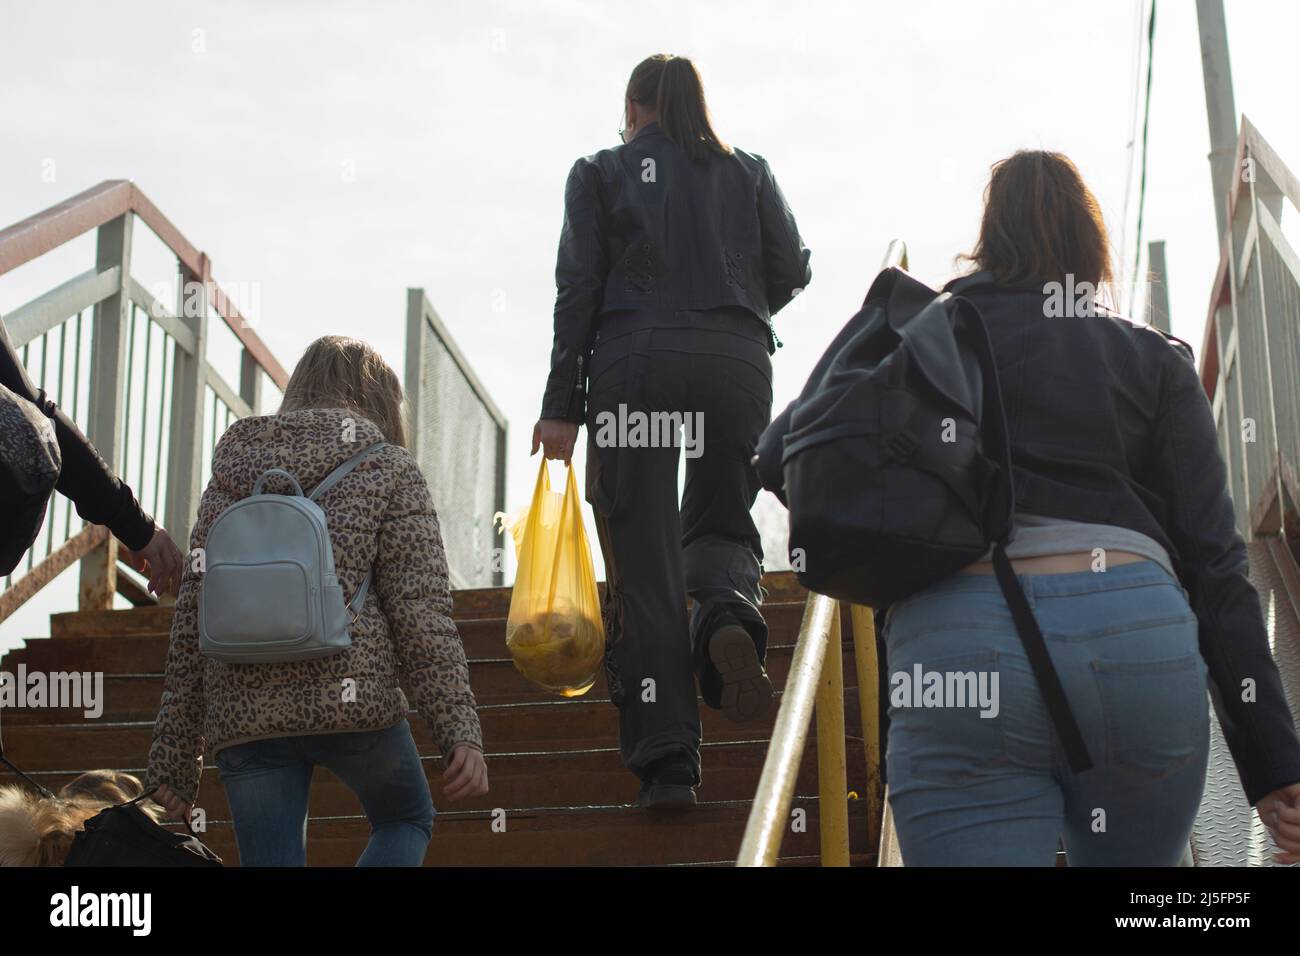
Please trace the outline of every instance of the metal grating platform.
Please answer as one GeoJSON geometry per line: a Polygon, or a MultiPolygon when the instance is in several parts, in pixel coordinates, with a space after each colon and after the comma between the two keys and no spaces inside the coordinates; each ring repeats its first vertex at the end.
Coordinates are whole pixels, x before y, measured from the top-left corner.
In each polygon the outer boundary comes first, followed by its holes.
{"type": "MultiPolygon", "coordinates": [[[[1248,804],[1216,717],[1211,709],[1211,747],[1205,793],[1191,838],[1193,855],[1197,866],[1272,866],[1273,846],[1267,831],[1248,804]]],[[[1293,714],[1300,714],[1300,590],[1300,572],[1286,544],[1277,539],[1259,539],[1248,545],[1251,581],[1259,592],[1272,647],[1293,714]]]]}

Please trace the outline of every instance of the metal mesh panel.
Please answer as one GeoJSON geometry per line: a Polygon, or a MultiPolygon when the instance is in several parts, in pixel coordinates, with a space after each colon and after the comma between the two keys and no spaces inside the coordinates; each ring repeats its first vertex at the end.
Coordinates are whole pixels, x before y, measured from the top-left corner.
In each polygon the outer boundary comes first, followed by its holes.
{"type": "Polygon", "coordinates": [[[1277,436],[1283,460],[1290,463],[1300,463],[1300,423],[1296,420],[1300,409],[1300,287],[1295,276],[1288,267],[1282,252],[1274,247],[1269,235],[1263,234],[1259,249],[1265,277],[1265,313],[1268,329],[1269,356],[1272,364],[1273,410],[1277,417],[1277,436]]]}
{"type": "MultiPolygon", "coordinates": [[[[1266,829],[1248,804],[1235,766],[1216,716],[1211,709],[1211,743],[1205,790],[1191,838],[1196,863],[1200,866],[1274,866],[1272,859],[1273,845],[1266,829]]],[[[1248,546],[1251,581],[1259,592],[1270,641],[1280,672],[1284,689],[1293,713],[1300,713],[1300,619],[1288,593],[1287,578],[1296,575],[1292,559],[1276,541],[1258,540],[1248,546]]]]}
{"type": "Polygon", "coordinates": [[[412,404],[416,457],[431,491],[447,553],[452,586],[459,588],[501,585],[503,578],[498,539],[493,530],[493,515],[504,507],[504,422],[485,395],[446,332],[430,311],[420,310],[418,336],[408,338],[408,347],[418,342],[418,380],[411,383],[412,364],[408,355],[408,395],[412,404]]]}

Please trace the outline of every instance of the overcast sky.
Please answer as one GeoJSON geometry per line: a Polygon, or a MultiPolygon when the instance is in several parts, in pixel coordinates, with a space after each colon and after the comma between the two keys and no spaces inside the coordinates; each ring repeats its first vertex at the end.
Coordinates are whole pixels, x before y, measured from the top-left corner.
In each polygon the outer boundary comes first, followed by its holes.
{"type": "MultiPolygon", "coordinates": [[[[526,450],[546,374],[564,177],[574,159],[615,143],[627,75],[642,57],[660,51],[691,55],[701,68],[716,127],[725,139],[769,159],[812,251],[813,284],[775,323],[786,346],[775,356],[777,408],[795,394],[821,349],[859,304],[890,238],[907,239],[914,273],[937,284],[954,274],[953,256],[973,245],[989,164],[1020,147],[1059,148],[1074,158],[1102,203],[1119,252],[1126,195],[1136,212],[1136,183],[1130,181],[1139,7],[1137,0],[1058,2],[674,2],[636,3],[556,2],[49,2],[0,5],[0,225],[16,221],[108,178],[132,178],[190,239],[212,257],[218,282],[255,290],[244,304],[259,333],[287,367],[321,333],[349,333],[369,339],[402,371],[406,286],[422,286],[510,423],[509,506],[525,502],[536,474],[526,450]]],[[[1208,163],[1208,142],[1194,3],[1163,0],[1156,26],[1145,237],[1167,240],[1174,331],[1199,349],[1217,248],[1208,163]]],[[[1285,42],[1300,35],[1300,3],[1229,0],[1227,14],[1236,103],[1294,169],[1300,166],[1296,103],[1300,75],[1285,42]]],[[[0,314],[92,264],[84,244],[0,279],[0,314]]],[[[141,256],[144,282],[167,277],[168,264],[141,256]]]]}

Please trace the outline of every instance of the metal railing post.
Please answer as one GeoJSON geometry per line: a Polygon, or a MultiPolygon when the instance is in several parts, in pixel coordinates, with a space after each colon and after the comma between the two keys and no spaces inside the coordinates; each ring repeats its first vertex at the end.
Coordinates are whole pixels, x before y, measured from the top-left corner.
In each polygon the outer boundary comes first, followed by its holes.
{"type": "MultiPolygon", "coordinates": [[[[117,268],[119,275],[116,291],[95,306],[91,354],[88,413],[86,436],[112,468],[120,470],[125,415],[127,336],[131,305],[129,294],[133,215],[128,212],[100,226],[97,231],[96,270],[101,273],[117,268]]],[[[80,610],[111,609],[116,589],[117,540],[109,536],[105,542],[86,555],[81,561],[78,605],[80,610]]]]}
{"type": "Polygon", "coordinates": [[[408,450],[417,463],[421,461],[420,454],[420,441],[421,427],[420,416],[422,381],[421,373],[425,331],[424,305],[425,297],[423,288],[407,288],[405,364],[405,389],[407,406],[406,417],[408,450]]]}
{"type": "Polygon", "coordinates": [[[826,635],[826,649],[816,696],[817,752],[819,792],[819,829],[822,866],[847,867],[850,863],[848,820],[846,748],[841,626],[841,607],[836,603],[826,635]]]}
{"type": "Polygon", "coordinates": [[[879,712],[879,667],[873,609],[858,605],[851,605],[852,633],[860,715],[866,762],[866,799],[868,811],[868,847],[878,847],[883,810],[884,787],[881,769],[883,757],[880,737],[879,712]]]}
{"type": "Polygon", "coordinates": [[[252,354],[245,347],[241,352],[239,395],[248,405],[253,415],[260,415],[264,412],[262,408],[263,388],[263,378],[260,366],[252,354]]]}
{"type": "Polygon", "coordinates": [[[177,318],[194,332],[194,354],[190,354],[179,342],[175,346],[172,397],[171,443],[168,472],[168,529],[184,553],[188,551],[190,532],[201,494],[206,373],[205,355],[209,302],[210,260],[201,256],[202,274],[195,274],[184,265],[180,266],[177,318]]]}

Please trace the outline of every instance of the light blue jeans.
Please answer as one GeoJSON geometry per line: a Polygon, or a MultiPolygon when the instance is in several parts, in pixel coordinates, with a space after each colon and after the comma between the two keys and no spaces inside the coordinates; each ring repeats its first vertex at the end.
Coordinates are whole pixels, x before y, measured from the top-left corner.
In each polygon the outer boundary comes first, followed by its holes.
{"type": "Polygon", "coordinates": [[[995,576],[956,575],[892,607],[886,628],[890,700],[887,775],[900,848],[906,865],[1051,866],[1062,839],[1072,866],[1176,866],[1180,860],[1203,793],[1208,755],[1207,669],[1198,650],[1197,623],[1181,587],[1161,566],[1147,560],[1095,572],[1019,576],[1093,760],[1093,768],[1077,775],[1068,767],[995,576]],[[983,674],[985,695],[970,693],[983,674]]]}
{"type": "Polygon", "coordinates": [[[431,838],[434,811],[426,777],[406,719],[385,730],[282,737],[239,744],[219,751],[216,760],[232,813],[241,866],[304,866],[310,785],[315,765],[325,766],[358,796],[371,826],[371,836],[357,866],[420,866],[431,838]]]}

